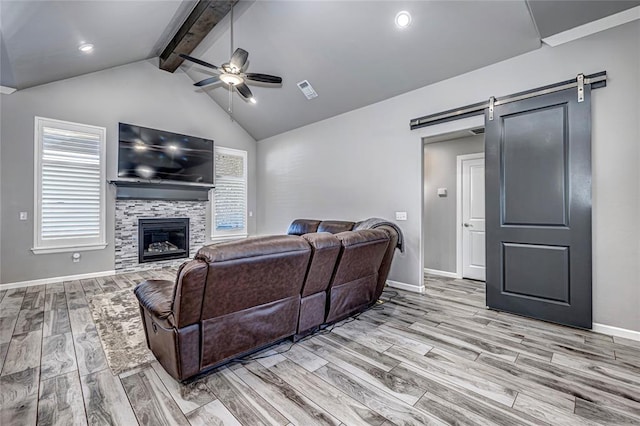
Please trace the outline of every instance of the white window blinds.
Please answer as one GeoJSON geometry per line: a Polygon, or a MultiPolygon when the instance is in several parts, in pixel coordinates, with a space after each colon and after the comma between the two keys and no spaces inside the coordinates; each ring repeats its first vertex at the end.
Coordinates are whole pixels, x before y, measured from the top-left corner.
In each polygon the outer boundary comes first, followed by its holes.
{"type": "Polygon", "coordinates": [[[215,188],[213,194],[213,214],[212,239],[247,235],[247,151],[221,147],[215,147],[215,188]]]}
{"type": "Polygon", "coordinates": [[[104,245],[105,240],[104,223],[104,159],[105,129],[97,127],[40,118],[36,118],[36,231],[34,252],[39,249],[53,251],[60,249],[100,248],[95,245],[104,245]]]}

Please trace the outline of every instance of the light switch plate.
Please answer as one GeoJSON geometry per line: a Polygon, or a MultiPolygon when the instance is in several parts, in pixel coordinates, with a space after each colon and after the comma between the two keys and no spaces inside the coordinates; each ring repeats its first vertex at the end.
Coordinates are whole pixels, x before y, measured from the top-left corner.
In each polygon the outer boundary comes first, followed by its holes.
{"type": "Polygon", "coordinates": [[[406,221],[407,219],[407,212],[395,212],[395,219],[399,221],[406,221]]]}
{"type": "Polygon", "coordinates": [[[24,221],[28,220],[28,212],[20,212],[19,215],[19,220],[24,221]]]}
{"type": "Polygon", "coordinates": [[[447,188],[438,188],[437,191],[437,195],[441,197],[446,197],[447,195],[447,188]]]}

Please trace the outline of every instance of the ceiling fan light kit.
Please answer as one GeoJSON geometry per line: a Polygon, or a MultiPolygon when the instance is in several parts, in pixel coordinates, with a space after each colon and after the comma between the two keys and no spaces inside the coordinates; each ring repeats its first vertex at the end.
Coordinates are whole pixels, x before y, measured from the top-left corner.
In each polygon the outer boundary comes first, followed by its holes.
{"type": "Polygon", "coordinates": [[[195,83],[195,86],[200,87],[219,82],[225,83],[229,88],[229,114],[232,114],[232,99],[231,95],[234,90],[245,100],[253,104],[257,102],[246,82],[255,82],[271,84],[282,84],[282,78],[277,76],[257,73],[246,73],[245,69],[248,63],[248,52],[241,48],[233,49],[233,6],[230,12],[230,42],[232,55],[228,63],[226,63],[219,67],[197,58],[184,54],[178,54],[181,58],[213,70],[217,75],[205,79],[195,83]]]}
{"type": "Polygon", "coordinates": [[[224,73],[219,76],[219,79],[223,82],[229,85],[235,86],[236,85],[244,83],[244,79],[239,75],[228,73],[224,73]]]}

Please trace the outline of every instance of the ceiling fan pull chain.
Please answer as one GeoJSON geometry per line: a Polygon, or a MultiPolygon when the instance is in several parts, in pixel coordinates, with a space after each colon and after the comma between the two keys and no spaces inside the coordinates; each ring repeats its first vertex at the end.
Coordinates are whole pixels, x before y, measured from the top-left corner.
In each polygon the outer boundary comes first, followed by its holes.
{"type": "Polygon", "coordinates": [[[230,84],[229,86],[229,103],[228,112],[230,116],[231,121],[233,122],[232,108],[233,100],[233,88],[230,84]]]}
{"type": "MultiPolygon", "coordinates": [[[[234,40],[233,23],[234,19],[233,14],[234,6],[232,5],[230,12],[230,57],[234,56],[233,55],[233,46],[234,40]]],[[[232,85],[229,85],[229,104],[228,111],[230,118],[231,122],[233,122],[232,104],[233,102],[233,89],[232,85]]]]}

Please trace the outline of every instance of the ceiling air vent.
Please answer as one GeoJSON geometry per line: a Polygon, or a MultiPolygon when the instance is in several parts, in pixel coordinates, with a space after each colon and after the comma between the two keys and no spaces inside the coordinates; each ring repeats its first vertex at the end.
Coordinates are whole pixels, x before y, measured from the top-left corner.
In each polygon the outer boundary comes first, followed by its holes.
{"type": "Polygon", "coordinates": [[[303,80],[303,81],[297,83],[297,85],[308,100],[312,99],[318,96],[318,95],[310,84],[307,80],[303,80]]]}
{"type": "Polygon", "coordinates": [[[475,135],[483,134],[485,133],[485,129],[482,127],[480,128],[471,129],[470,132],[475,135]]]}

